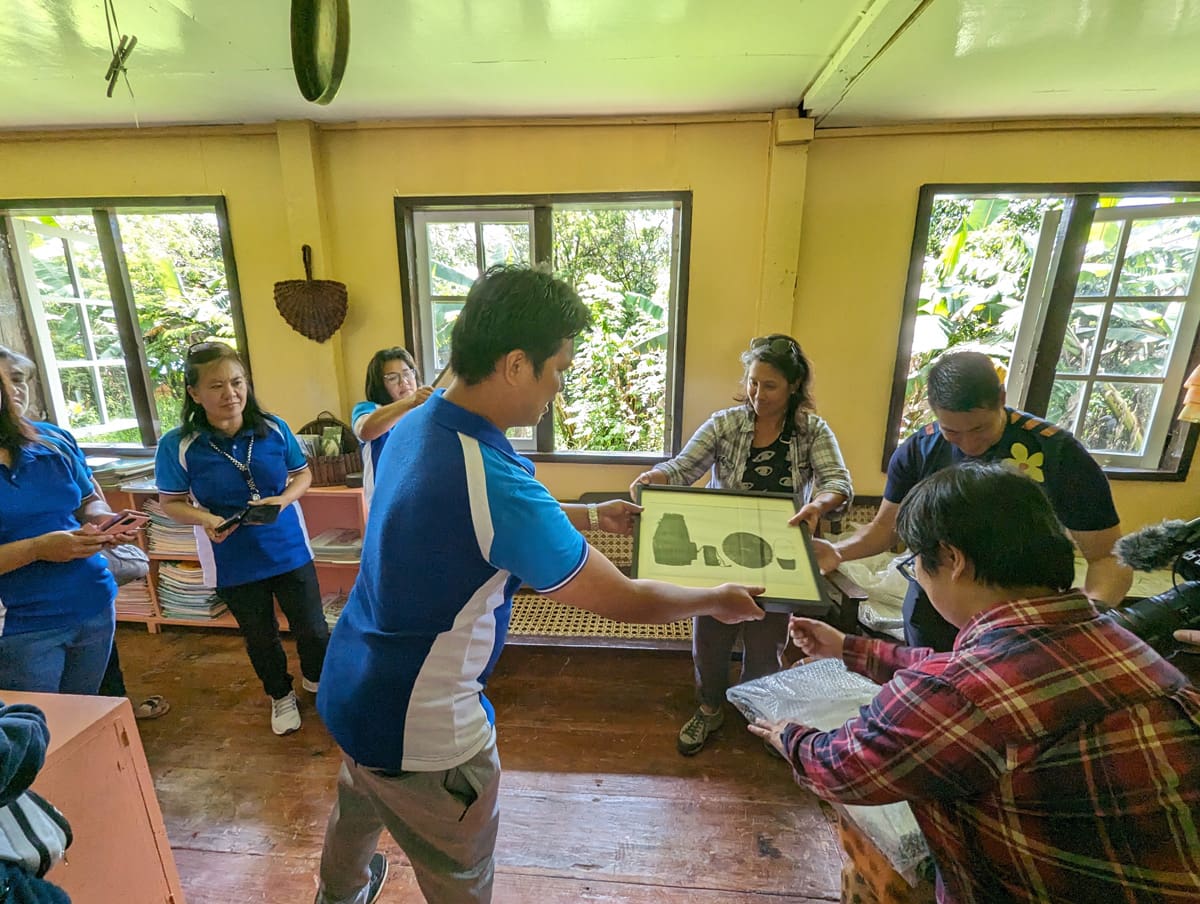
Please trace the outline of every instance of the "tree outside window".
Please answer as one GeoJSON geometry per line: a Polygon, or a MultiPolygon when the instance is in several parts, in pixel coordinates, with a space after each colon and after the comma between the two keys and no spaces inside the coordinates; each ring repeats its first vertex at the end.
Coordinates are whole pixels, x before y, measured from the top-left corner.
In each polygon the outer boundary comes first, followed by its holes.
{"type": "Polygon", "coordinates": [[[680,249],[685,243],[683,224],[687,195],[594,199],[567,198],[513,199],[489,207],[469,208],[464,199],[423,199],[419,202],[396,202],[413,253],[406,266],[411,322],[416,323],[421,358],[429,381],[448,363],[450,331],[472,283],[483,270],[496,263],[543,264],[574,287],[593,315],[594,328],[578,340],[574,364],[544,426],[509,431],[517,446],[539,452],[663,455],[678,441],[673,424],[679,391],[673,376],[681,356],[680,249]]]}

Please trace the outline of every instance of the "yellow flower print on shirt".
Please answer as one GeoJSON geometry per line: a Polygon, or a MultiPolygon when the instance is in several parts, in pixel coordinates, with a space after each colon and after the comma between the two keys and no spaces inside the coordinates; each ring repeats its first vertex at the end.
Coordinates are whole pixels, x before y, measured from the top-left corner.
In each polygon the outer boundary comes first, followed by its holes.
{"type": "Polygon", "coordinates": [[[1021,443],[1014,443],[1010,449],[1011,458],[1007,458],[1002,461],[1004,465],[1026,475],[1036,482],[1043,483],[1045,478],[1042,469],[1044,461],[1044,453],[1040,451],[1030,454],[1026,446],[1021,443]]]}

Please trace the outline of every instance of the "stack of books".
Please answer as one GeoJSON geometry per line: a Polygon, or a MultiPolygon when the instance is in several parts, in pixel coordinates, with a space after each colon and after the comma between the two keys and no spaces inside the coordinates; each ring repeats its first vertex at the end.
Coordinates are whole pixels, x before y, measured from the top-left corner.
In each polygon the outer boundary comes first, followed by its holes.
{"type": "Polygon", "coordinates": [[[216,595],[213,588],[205,586],[201,565],[194,562],[164,562],[159,566],[158,596],[164,617],[202,621],[216,618],[227,610],[226,605],[216,595]]]}
{"type": "Polygon", "coordinates": [[[155,462],[153,457],[143,458],[93,458],[88,458],[88,464],[101,487],[107,489],[121,487],[129,482],[149,478],[153,480],[155,462]]]}
{"type": "Polygon", "coordinates": [[[330,630],[333,629],[347,601],[347,595],[339,591],[322,594],[322,606],[326,622],[330,630]]]}
{"type": "Polygon", "coordinates": [[[150,516],[150,522],[147,528],[148,551],[153,554],[195,558],[197,554],[195,536],[192,526],[179,524],[167,516],[163,511],[158,501],[153,499],[146,502],[144,506],[145,513],[150,516]]]}
{"type": "Polygon", "coordinates": [[[119,616],[129,616],[148,617],[153,615],[153,607],[147,582],[144,578],[128,582],[119,588],[116,600],[116,611],[119,616]]]}
{"type": "Polygon", "coordinates": [[[310,541],[315,559],[323,562],[346,563],[358,563],[361,557],[362,537],[358,530],[350,528],[331,528],[313,537],[310,541]]]}

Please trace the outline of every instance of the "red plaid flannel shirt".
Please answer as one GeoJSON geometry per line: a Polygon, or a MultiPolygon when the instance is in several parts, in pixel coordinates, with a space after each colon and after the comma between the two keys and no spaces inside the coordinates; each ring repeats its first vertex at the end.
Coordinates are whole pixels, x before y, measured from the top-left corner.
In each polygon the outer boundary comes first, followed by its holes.
{"type": "Polygon", "coordinates": [[[1200,901],[1200,694],[1180,672],[1134,635],[1100,618],[1084,596],[1070,595],[1013,601],[979,614],[961,629],[953,651],[946,654],[848,635],[843,651],[847,667],[885,685],[858,717],[832,733],[790,725],[783,736],[799,781],[823,797],[846,803],[879,804],[909,800],[938,866],[939,902],[1041,901],[1116,904],[1126,902],[1200,901]]]}

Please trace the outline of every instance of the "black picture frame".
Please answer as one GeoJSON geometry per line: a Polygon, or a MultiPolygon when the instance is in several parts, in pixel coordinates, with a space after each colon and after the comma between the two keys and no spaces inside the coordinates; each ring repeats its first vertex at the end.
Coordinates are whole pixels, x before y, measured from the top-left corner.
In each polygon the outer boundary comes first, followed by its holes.
{"type": "Polygon", "coordinates": [[[640,487],[639,502],[643,507],[634,534],[631,576],[661,580],[683,586],[714,587],[726,581],[767,588],[758,601],[764,610],[822,618],[833,608],[818,567],[807,526],[791,527],[786,522],[796,510],[795,498],[789,495],[712,488],[647,485],[640,487]]]}

